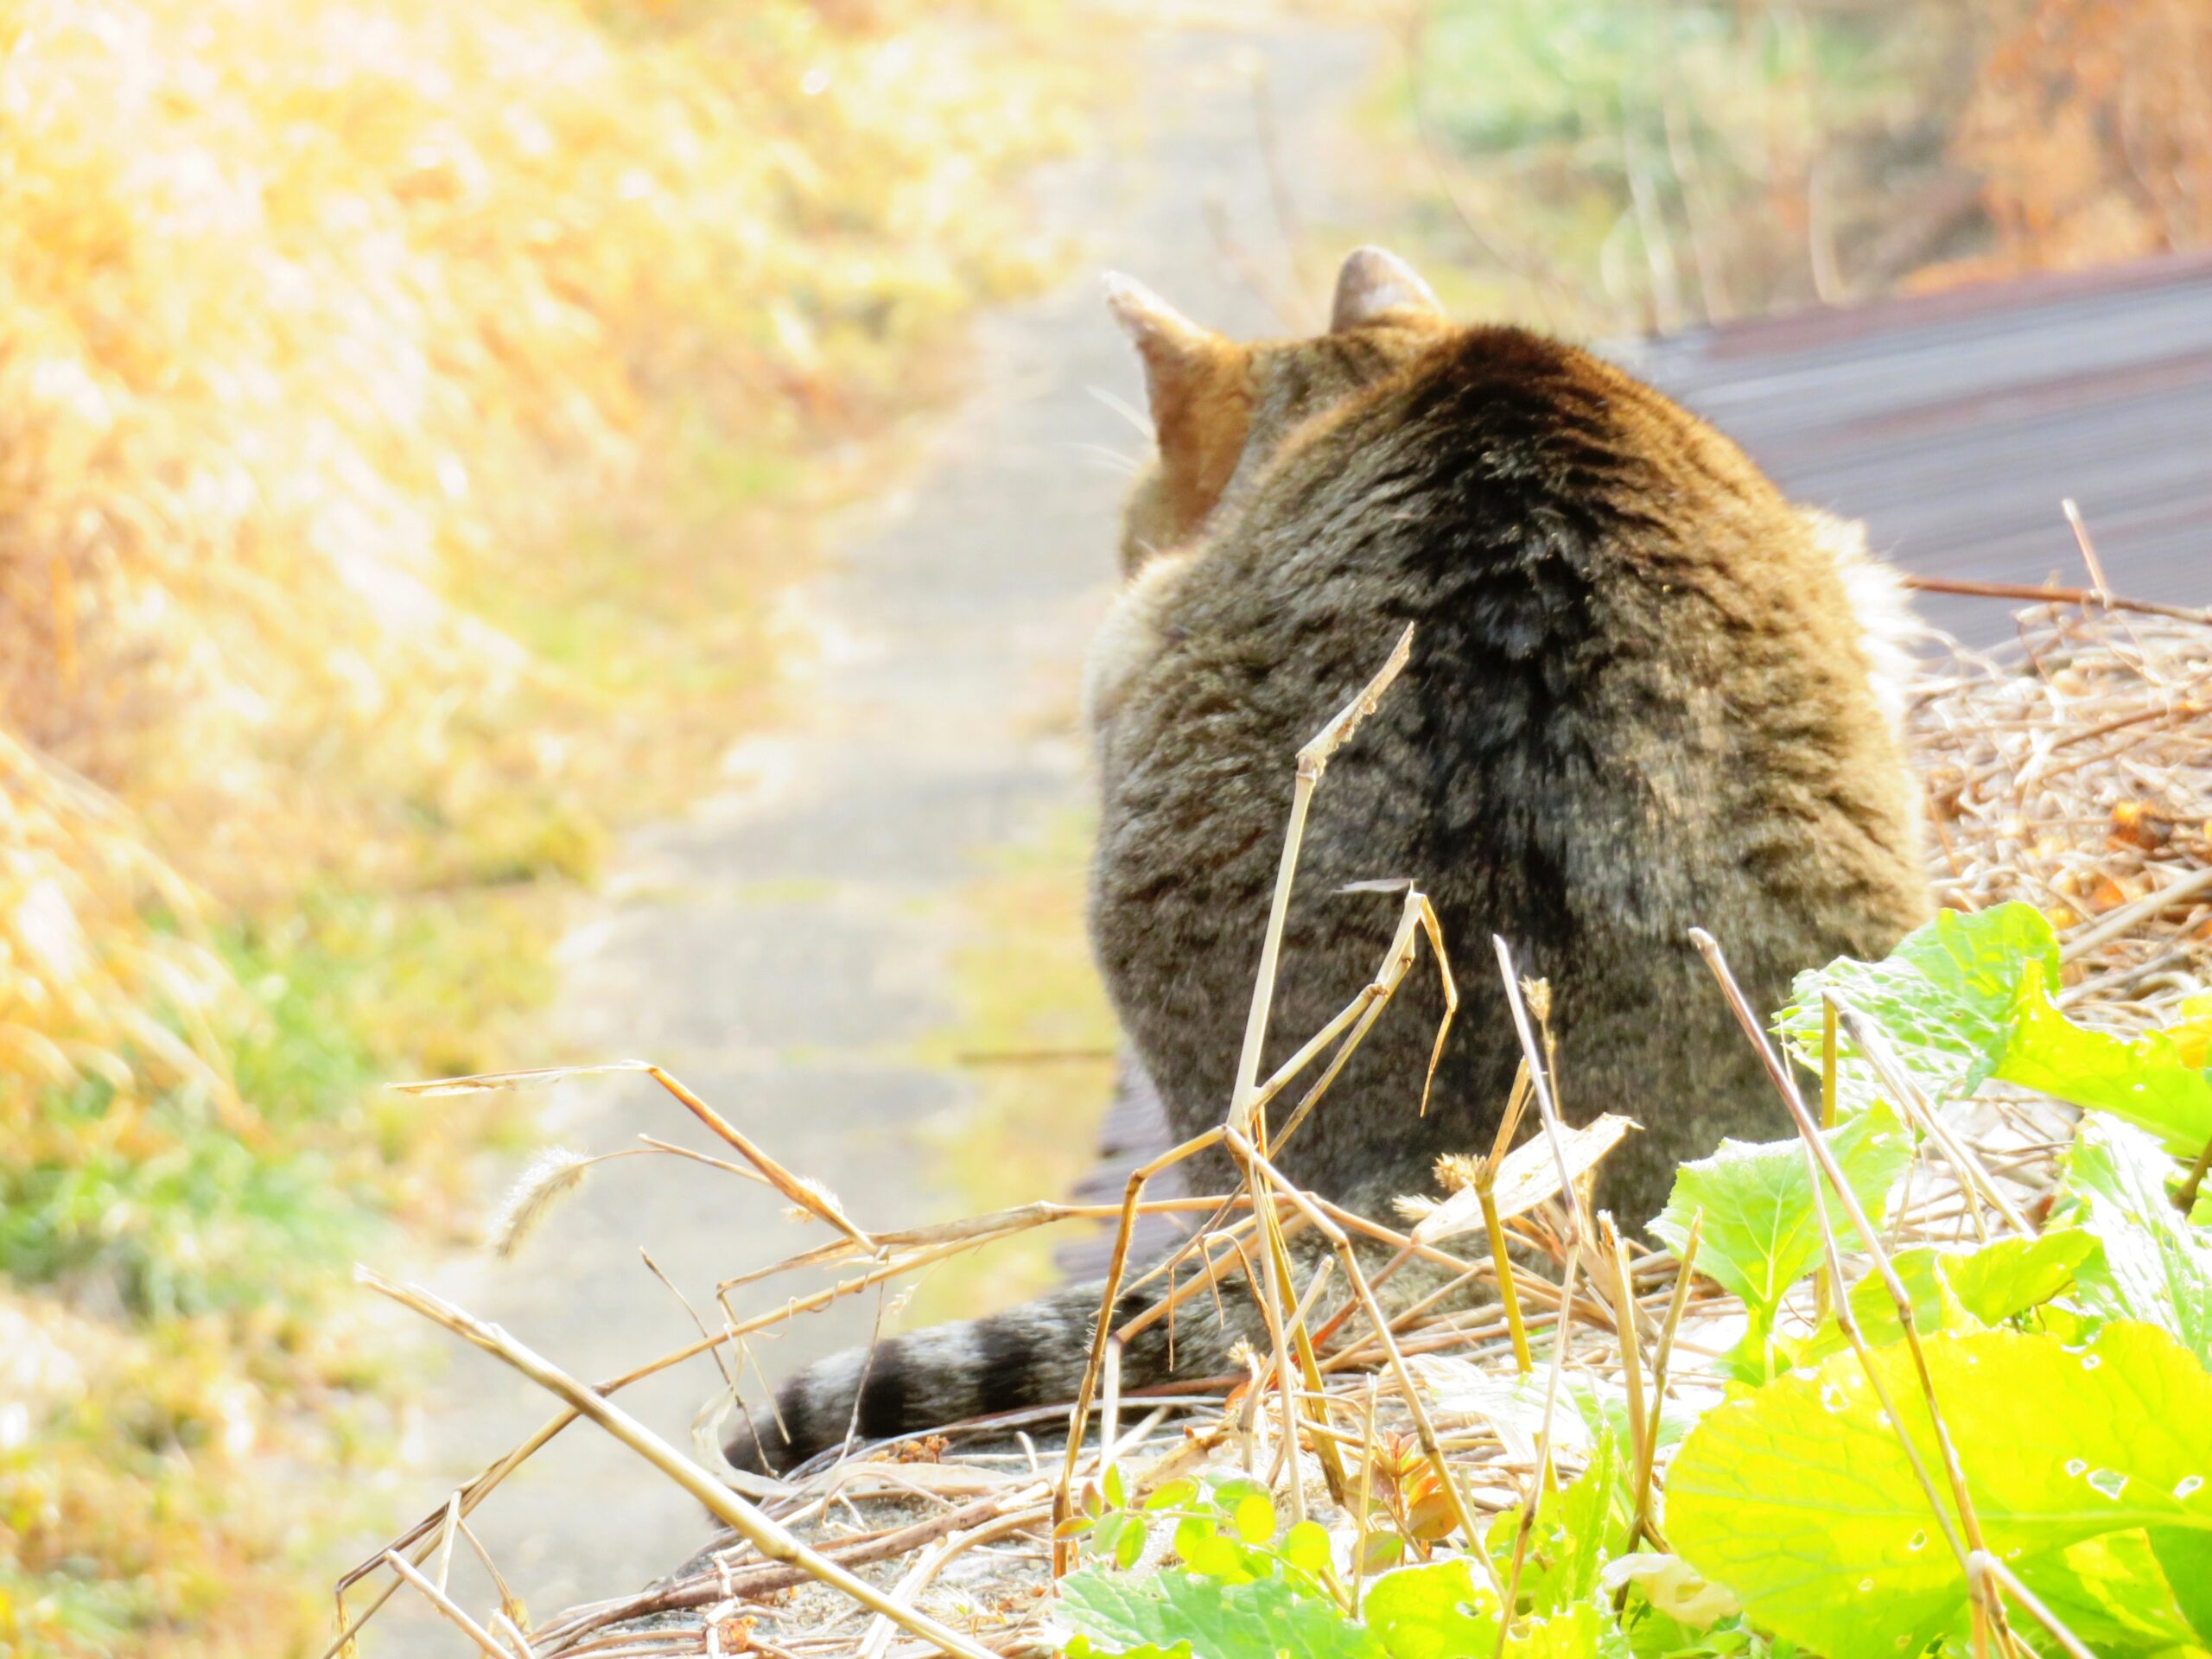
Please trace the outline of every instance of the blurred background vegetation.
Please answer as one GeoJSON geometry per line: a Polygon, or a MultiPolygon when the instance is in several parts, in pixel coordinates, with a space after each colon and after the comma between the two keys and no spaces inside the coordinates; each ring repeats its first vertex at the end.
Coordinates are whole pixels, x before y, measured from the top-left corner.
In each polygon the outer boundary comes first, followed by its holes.
{"type": "Polygon", "coordinates": [[[1399,181],[1424,238],[1466,273],[1465,298],[1584,331],[1659,329],[2202,245],[2212,234],[2212,7],[2196,0],[1440,0],[1397,15],[1397,72],[1377,98],[1378,113],[1400,138],[1399,181]]]}
{"type": "MultiPolygon", "coordinates": [[[[319,1626],[299,1566],[390,1452],[397,1370],[334,1287],[376,1229],[461,1239],[463,1156],[527,1125],[378,1092],[391,1077],[482,1068],[546,988],[564,900],[588,886],[612,829],[676,800],[732,734],[772,714],[779,592],[805,565],[808,524],[855,488],[899,416],[954,384],[944,346],[963,313],[1065,270],[1071,251],[1039,246],[1010,183],[1022,166],[1082,142],[1102,78],[1097,43],[1053,0],[22,0],[0,13],[0,1652],[296,1653],[319,1626]]],[[[1584,333],[1662,327],[2202,244],[2212,234],[2212,0],[1440,0],[1353,10],[1398,43],[1371,98],[1373,165],[1400,221],[1352,228],[1425,243],[1449,298],[1584,333]]]]}
{"type": "Polygon", "coordinates": [[[1070,85],[1044,0],[563,3],[561,0],[60,0],[0,9],[0,1651],[296,1652],[315,1617],[295,1569],[389,1441],[388,1375],[334,1287],[371,1229],[461,1236],[460,1154],[517,1126],[398,1100],[375,1084],[493,1063],[510,1020],[543,992],[563,895],[589,880],[611,825],[672,799],[733,731],[766,712],[779,588],[804,566],[809,512],[848,494],[864,444],[931,386],[946,324],[978,301],[1030,286],[1048,261],[997,182],[1070,140],[1070,85]]]}

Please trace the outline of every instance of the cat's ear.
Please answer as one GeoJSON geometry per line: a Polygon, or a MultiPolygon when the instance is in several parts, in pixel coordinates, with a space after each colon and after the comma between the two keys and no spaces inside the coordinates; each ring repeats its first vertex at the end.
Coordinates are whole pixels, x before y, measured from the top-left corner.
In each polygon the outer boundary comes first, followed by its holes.
{"type": "Polygon", "coordinates": [[[1440,318],[1444,309],[1428,284],[1402,258],[1379,247],[1363,246],[1351,252],[1340,270],[1332,307],[1332,332],[1341,332],[1361,327],[1388,311],[1408,311],[1440,318]]]}
{"type": "Polygon", "coordinates": [[[1190,321],[1146,286],[1120,273],[1109,271],[1103,279],[1108,307],[1142,359],[1155,429],[1169,423],[1168,410],[1188,397],[1205,380],[1211,378],[1228,349],[1228,341],[1190,321]]]}
{"type": "Polygon", "coordinates": [[[1160,483],[1170,534],[1177,539],[1194,530],[1217,501],[1243,451],[1249,422],[1250,361],[1247,349],[1192,322],[1141,283],[1114,272],[1103,278],[1109,307],[1141,357],[1160,467],[1160,483]]]}

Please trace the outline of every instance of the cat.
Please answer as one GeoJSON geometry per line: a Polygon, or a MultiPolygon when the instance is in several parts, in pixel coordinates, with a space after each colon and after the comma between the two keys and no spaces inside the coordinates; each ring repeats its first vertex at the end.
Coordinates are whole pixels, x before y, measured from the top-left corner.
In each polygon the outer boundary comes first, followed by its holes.
{"type": "MultiPolygon", "coordinates": [[[[1897,582],[1845,522],[1794,507],[1733,442],[1663,395],[1586,351],[1513,327],[1452,324],[1418,274],[1389,253],[1362,248],[1341,268],[1329,332],[1310,339],[1239,345],[1199,327],[1129,279],[1109,277],[1108,301],[1142,359],[1158,454],[1130,493],[1121,544],[1125,588],[1093,645],[1085,690],[1102,801],[1089,912],[1096,955],[1119,1019],[1179,1141],[1220,1125],[1227,1112],[1292,794],[1294,753],[1370,678],[1409,622],[1412,655],[1399,681],[1330,767],[1313,802],[1284,934],[1262,1076],[1345,1006],[1378,970],[1409,882],[1430,896],[1452,957],[1461,1005],[1422,1104],[1443,992],[1423,963],[1274,1163],[1289,1179],[1352,1210],[1387,1218],[1396,1197],[1426,1191],[1439,1155],[1488,1149],[1521,1055],[1489,941],[1503,935],[1523,971],[1549,979],[1559,1100],[1570,1121],[1614,1110],[1643,1126],[1601,1166],[1599,1201],[1636,1224],[1662,1207],[1680,1161],[1788,1131],[1775,1091],[1687,936],[1694,925],[1718,934],[1755,1005],[1776,1007],[1795,971],[1844,954],[1878,957],[1928,915],[1914,783],[1899,731],[1909,620],[1897,582]]],[[[1103,1292],[1093,1284],[822,1362],[782,1386],[776,1426],[741,1428],[727,1453],[740,1468],[785,1469],[823,1446],[1073,1397],[1103,1292]]],[[[1172,1374],[1217,1375],[1239,1339],[1265,1339],[1241,1284],[1178,1311],[1172,1374]]],[[[1121,1359],[1125,1389],[1171,1375],[1166,1321],[1136,1334],[1121,1359]]],[[[1193,1190],[1231,1191],[1236,1173],[1219,1147],[1194,1160],[1193,1190]]],[[[1438,1281],[1416,1270],[1388,1281],[1400,1305],[1438,1281]]],[[[1122,1294],[1117,1326],[1153,1305],[1159,1286],[1122,1294]]]]}

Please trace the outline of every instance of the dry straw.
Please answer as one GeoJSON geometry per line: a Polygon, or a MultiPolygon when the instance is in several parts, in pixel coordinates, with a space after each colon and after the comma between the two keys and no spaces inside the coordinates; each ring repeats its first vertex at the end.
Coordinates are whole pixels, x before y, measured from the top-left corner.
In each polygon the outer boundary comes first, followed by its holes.
{"type": "MultiPolygon", "coordinates": [[[[1132,1431],[1071,1440],[1052,1460],[992,1447],[1026,1429],[1066,1428],[1062,1409],[1032,1412],[818,1459],[747,1503],[709,1487],[740,1532],[651,1590],[563,1612],[527,1633],[530,1654],[618,1659],[751,1651],[828,1656],[1027,1650],[1038,1642],[1043,1586],[1065,1521],[1110,1460],[1133,1495],[1206,1466],[1255,1470],[1299,1507],[1367,1535],[1386,1522],[1376,1493],[1427,1481],[1455,1539],[1516,1511],[1517,1571],[1541,1487],[1573,1473],[1581,1454],[1558,1392],[1571,1370],[1631,1395],[1637,1526],[1654,1538],[1661,1419],[1713,1399],[1717,1385],[1696,1362],[1738,1304],[1587,1214],[1587,1171],[1618,1135],[1611,1125],[1569,1131],[1551,1107],[1542,999],[1529,1009],[1509,956],[1498,948],[1527,1065],[1516,1097],[1538,1108],[1532,1138],[1449,1170],[1452,1197],[1412,1195],[1413,1233],[1351,1214],[1282,1179],[1269,1154],[1306,1110],[1329,1109],[1313,1088],[1276,1124],[1268,1109],[1309,1069],[1324,1085],[1408,970],[1429,918],[1414,893],[1374,987],[1271,1078],[1247,1062],[1229,1123],[1137,1170],[1121,1205],[1037,1205],[906,1232],[868,1233],[664,1073],[652,1074],[730,1146],[736,1167],[788,1194],[797,1186],[840,1235],[775,1269],[845,1266],[845,1278],[768,1313],[744,1315],[723,1287],[723,1328],[585,1395],[510,1340],[410,1290],[382,1287],[536,1376],[564,1401],[561,1413],[348,1580],[379,1578],[376,1603],[405,1583],[397,1562],[429,1560],[506,1475],[580,1414],[592,1415],[690,1489],[704,1478],[639,1442],[601,1402],[640,1377],[933,1262],[1039,1225],[1110,1216],[1120,1230],[1103,1306],[1113,1307],[1136,1217],[1170,1210],[1203,1215],[1173,1295],[1246,1294],[1261,1299],[1270,1340],[1241,1373],[1109,1394],[1109,1424],[1147,1413],[1132,1431]],[[1353,1236],[1432,1259],[1512,1298],[1385,1312],[1353,1236]],[[1245,1175],[1235,1193],[1147,1202],[1145,1182],[1202,1146],[1226,1141],[1245,1175]],[[1309,1228],[1326,1240],[1344,1289],[1290,1284],[1282,1239],[1309,1228]],[[860,1597],[878,1618],[856,1629],[825,1585],[860,1597]],[[1442,1246],[1486,1234],[1481,1261],[1461,1260],[1442,1246]],[[1519,1246],[1513,1261],[1487,1248],[1498,1236],[1519,1246]],[[964,1614],[954,1636],[925,1622],[964,1614]]],[[[2126,1020],[2202,982],[2211,952],[2212,624],[2059,606],[2023,614],[2018,644],[1995,655],[1955,651],[1927,677],[1911,716],[1916,756],[1930,785],[1931,855],[1946,898],[1957,904],[2028,898],[2068,925],[2069,995],[2078,1016],[2126,1020]]],[[[2034,1106],[1918,1103],[1947,1178],[1911,1205],[1901,1236],[1952,1237],[2014,1226],[2050,1171],[2046,1150],[2057,1121],[2034,1106]]],[[[1923,1369],[1920,1402],[1891,1401],[1893,1417],[1932,1413],[1940,1463],[1918,1465],[1925,1492],[1970,1580],[1979,1642],[1990,1652],[2018,1654],[2018,1616],[2071,1636],[1990,1560],[1923,1369]]],[[[1824,1157],[1815,1116],[1729,977],[1720,941],[1700,936],[1719,980],[1799,1126],[1821,1192],[1827,1283],[1842,1281],[1846,1254],[1871,1260],[1916,1345],[1910,1305],[1888,1264],[1897,1236],[1879,1234],[1824,1157]]],[[[1387,671],[1299,763],[1303,800],[1363,707],[1388,690],[1387,671]]],[[[1112,1370],[1112,1331],[1100,1327],[1075,1420],[1112,1370]]],[[[1275,913],[1296,876],[1294,823],[1275,913]]]]}

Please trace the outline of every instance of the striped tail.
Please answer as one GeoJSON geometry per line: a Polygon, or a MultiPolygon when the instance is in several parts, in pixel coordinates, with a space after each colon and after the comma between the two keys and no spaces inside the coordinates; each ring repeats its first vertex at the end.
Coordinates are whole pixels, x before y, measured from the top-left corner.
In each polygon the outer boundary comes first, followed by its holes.
{"type": "MultiPolygon", "coordinates": [[[[798,1372],[779,1389],[773,1413],[753,1408],[724,1445],[731,1465],[752,1473],[779,1474],[848,1440],[881,1440],[1007,1412],[1073,1402],[1087,1363],[1104,1287],[1103,1281],[1070,1287],[995,1315],[931,1328],[831,1356],[798,1372]]],[[[1219,1285],[1220,1317],[1211,1295],[1189,1300],[1175,1312],[1172,1369],[1167,1319],[1158,1320],[1130,1339],[1121,1359],[1124,1389],[1224,1372],[1239,1338],[1265,1340],[1256,1309],[1241,1282],[1219,1285]]],[[[1117,1300],[1114,1324],[1123,1325],[1152,1306],[1163,1288],[1149,1286],[1117,1300]]]]}

